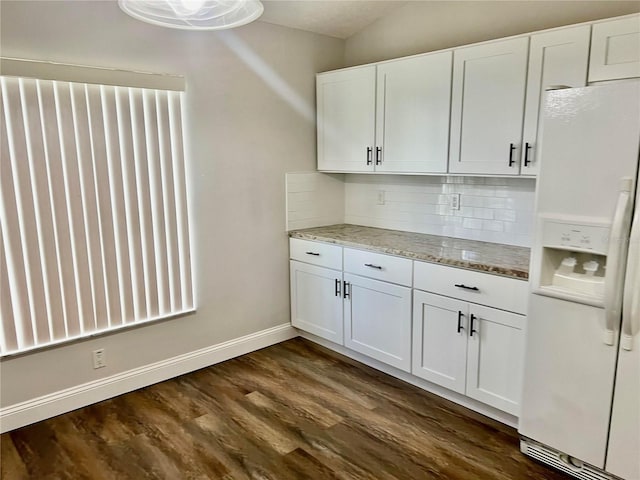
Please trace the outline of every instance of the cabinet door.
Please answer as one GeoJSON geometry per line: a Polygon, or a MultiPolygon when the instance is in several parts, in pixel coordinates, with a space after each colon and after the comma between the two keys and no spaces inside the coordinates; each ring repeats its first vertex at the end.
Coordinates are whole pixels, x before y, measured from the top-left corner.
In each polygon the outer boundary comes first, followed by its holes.
{"type": "Polygon", "coordinates": [[[546,88],[552,85],[563,85],[571,87],[582,87],[586,86],[591,26],[585,25],[531,36],[523,134],[522,162],[521,175],[538,175],[540,159],[538,146],[541,140],[540,135],[540,129],[546,88]]]}
{"type": "Polygon", "coordinates": [[[516,416],[519,415],[523,368],[524,350],[524,316],[477,305],[470,305],[470,321],[468,333],[467,380],[466,395],[516,416]]]}
{"type": "Polygon", "coordinates": [[[344,278],[348,295],[344,300],[344,318],[345,322],[344,345],[349,348],[405,371],[410,372],[411,330],[411,289],[383,282],[345,273],[344,278]]]}
{"type": "Polygon", "coordinates": [[[417,376],[462,394],[465,394],[465,381],[467,346],[468,303],[457,300],[414,290],[413,312],[412,373],[417,376]]]}
{"type": "Polygon", "coordinates": [[[376,66],[366,66],[341,71],[325,73],[317,75],[317,139],[318,169],[328,171],[373,171],[373,153],[375,130],[375,99],[376,66]]]}
{"type": "Polygon", "coordinates": [[[524,105],[528,47],[528,38],[524,37],[461,49],[454,51],[451,126],[451,137],[449,170],[453,173],[492,174],[518,174],[524,105]]]}
{"type": "Polygon", "coordinates": [[[640,77],[640,14],[626,18],[594,24],[592,29],[591,52],[589,70],[589,82],[640,77]]]}
{"type": "Polygon", "coordinates": [[[418,172],[445,173],[447,168],[450,108],[452,52],[444,52],[379,64],[377,72],[377,106],[375,163],[377,172],[401,172],[405,173],[418,172]]]}
{"type": "Polygon", "coordinates": [[[342,272],[295,261],[290,261],[291,315],[292,326],[339,344],[343,344],[343,320],[341,286],[342,288],[342,272]]]}

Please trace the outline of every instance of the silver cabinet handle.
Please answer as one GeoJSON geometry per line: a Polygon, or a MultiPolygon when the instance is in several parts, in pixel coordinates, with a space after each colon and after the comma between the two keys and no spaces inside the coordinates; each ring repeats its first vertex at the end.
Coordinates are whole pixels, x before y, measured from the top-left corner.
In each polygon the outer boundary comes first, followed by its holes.
{"type": "Polygon", "coordinates": [[[320,253],[318,253],[314,252],[309,251],[305,252],[306,254],[314,256],[320,256],[320,253]]]}
{"type": "Polygon", "coordinates": [[[364,264],[364,266],[381,270],[384,268],[381,266],[368,263],[366,264],[364,264]]]}

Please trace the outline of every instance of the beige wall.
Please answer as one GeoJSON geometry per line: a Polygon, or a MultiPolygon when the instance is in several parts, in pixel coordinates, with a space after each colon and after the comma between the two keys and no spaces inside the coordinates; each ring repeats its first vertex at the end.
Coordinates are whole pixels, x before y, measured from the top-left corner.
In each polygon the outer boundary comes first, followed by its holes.
{"type": "Polygon", "coordinates": [[[3,361],[0,405],[4,406],[266,329],[289,321],[288,268],[288,247],[285,229],[285,171],[315,170],[315,72],[341,67],[345,41],[258,22],[223,34],[164,29],[138,22],[121,13],[115,1],[14,2],[2,0],[0,53],[5,56],[186,75],[186,131],[191,163],[190,170],[198,312],[193,315],[3,361]],[[108,367],[98,370],[91,369],[91,350],[101,347],[106,348],[108,367]]]}
{"type": "Polygon", "coordinates": [[[410,1],[404,6],[367,27],[347,40],[345,54],[346,65],[350,66],[447,48],[554,27],[637,12],[640,12],[640,1],[410,1]]]}

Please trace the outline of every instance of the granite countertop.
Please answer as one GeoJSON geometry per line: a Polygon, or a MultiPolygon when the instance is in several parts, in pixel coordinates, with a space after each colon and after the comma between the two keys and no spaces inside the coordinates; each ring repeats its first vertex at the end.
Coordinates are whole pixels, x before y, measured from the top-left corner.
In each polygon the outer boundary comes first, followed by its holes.
{"type": "Polygon", "coordinates": [[[369,227],[346,224],[335,225],[290,231],[288,236],[295,238],[320,241],[350,247],[358,248],[425,261],[486,272],[493,274],[522,279],[528,279],[530,252],[529,248],[447,237],[369,227]]]}

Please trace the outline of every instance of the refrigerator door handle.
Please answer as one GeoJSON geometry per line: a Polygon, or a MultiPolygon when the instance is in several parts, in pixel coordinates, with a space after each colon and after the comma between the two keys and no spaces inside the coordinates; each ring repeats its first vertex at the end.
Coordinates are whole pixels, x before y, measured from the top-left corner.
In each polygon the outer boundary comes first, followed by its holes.
{"type": "Polygon", "coordinates": [[[621,180],[620,189],[609,237],[609,245],[606,266],[604,305],[605,309],[605,328],[602,341],[607,345],[615,345],[615,327],[620,318],[622,300],[621,289],[624,278],[625,256],[630,222],[632,202],[630,193],[633,186],[633,179],[626,177],[621,180]]]}
{"type": "Polygon", "coordinates": [[[637,205],[632,226],[628,256],[623,302],[623,318],[621,340],[621,346],[624,350],[631,351],[633,347],[633,338],[638,328],[637,324],[640,316],[640,205],[637,205]]]}

